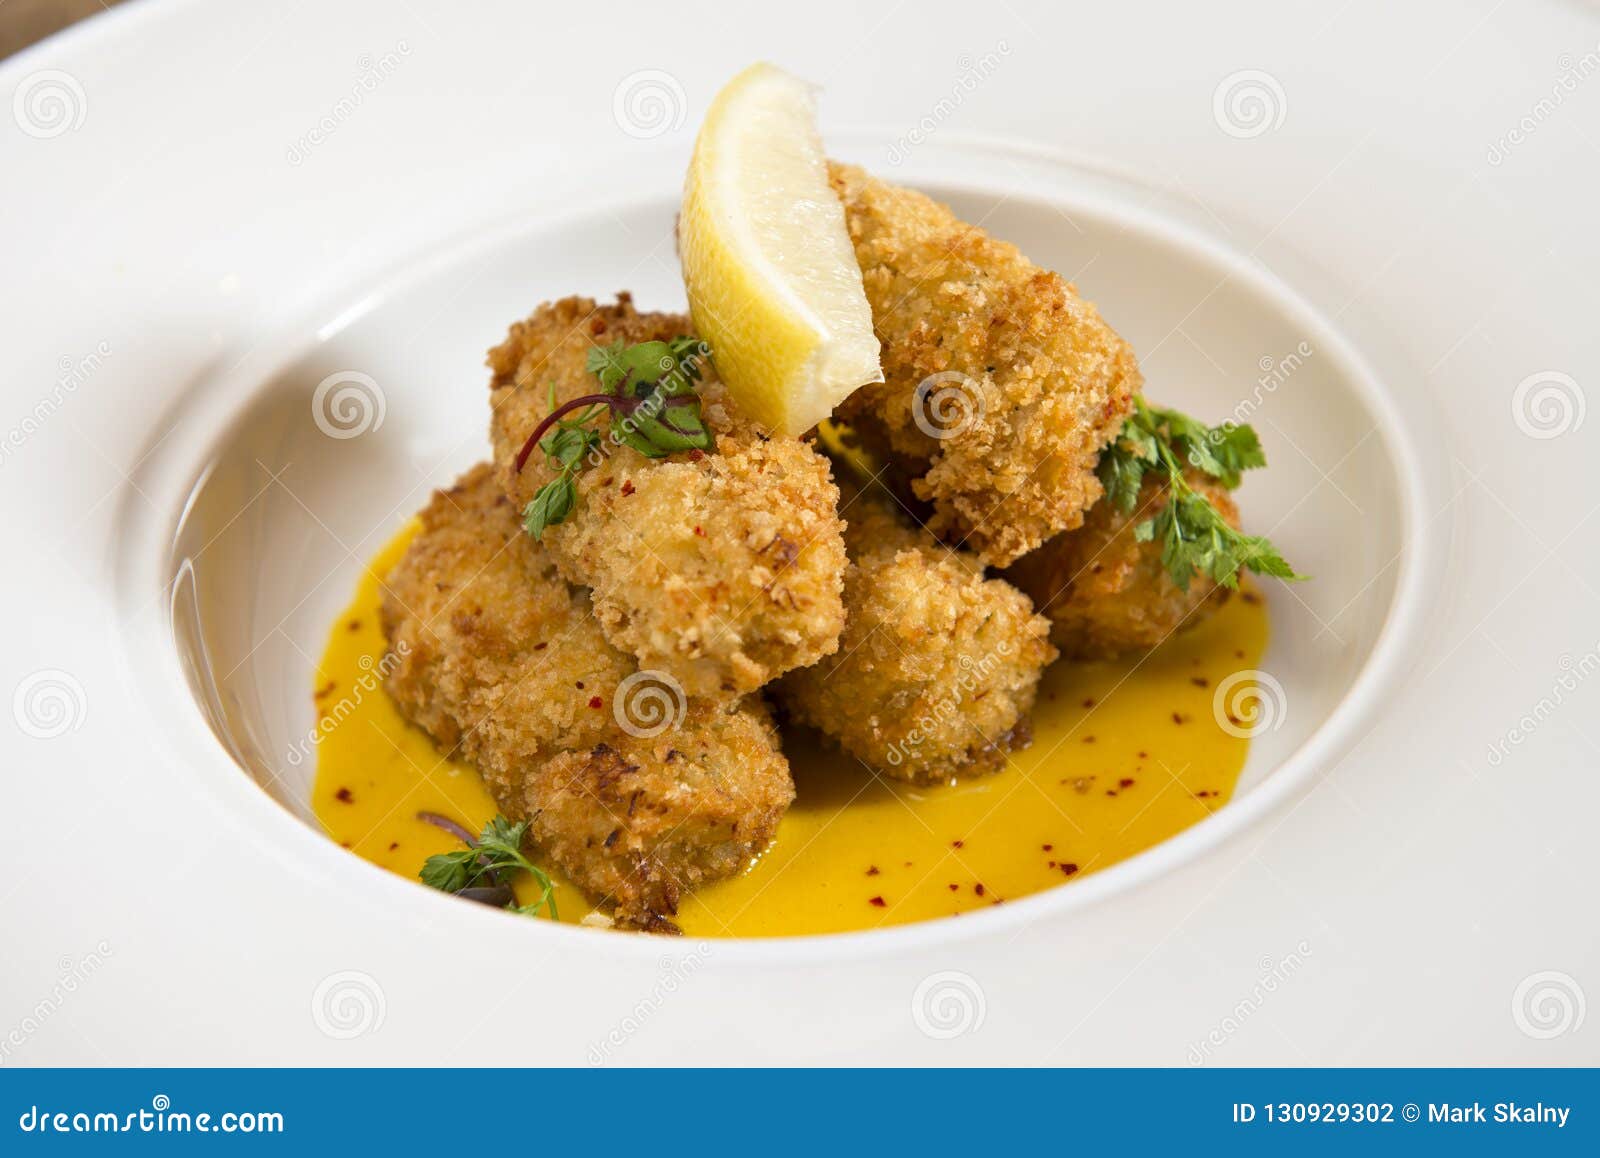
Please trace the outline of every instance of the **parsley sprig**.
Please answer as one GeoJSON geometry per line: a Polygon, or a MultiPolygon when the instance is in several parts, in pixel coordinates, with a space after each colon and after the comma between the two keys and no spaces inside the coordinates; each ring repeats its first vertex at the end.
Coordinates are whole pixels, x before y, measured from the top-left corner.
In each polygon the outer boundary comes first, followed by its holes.
{"type": "Polygon", "coordinates": [[[681,337],[666,341],[650,341],[629,345],[620,339],[611,346],[596,346],[589,351],[585,370],[597,377],[603,392],[587,394],[556,406],[554,382],[550,385],[549,412],[525,441],[515,461],[515,471],[520,472],[536,447],[542,451],[555,477],[539,490],[524,510],[524,527],[537,540],[547,527],[563,522],[577,504],[576,478],[586,459],[601,449],[602,435],[591,423],[608,410],[611,442],[628,446],[651,459],[682,451],[715,449],[714,435],[706,428],[695,387],[710,350],[697,338],[681,337]]]}
{"type": "Polygon", "coordinates": [[[1246,535],[1229,525],[1218,510],[1188,482],[1184,470],[1190,466],[1219,481],[1227,489],[1238,487],[1243,471],[1267,465],[1259,439],[1250,425],[1228,423],[1214,428],[1176,410],[1152,406],[1136,397],[1134,413],[1127,419],[1118,439],[1103,451],[1097,470],[1108,499],[1125,515],[1134,511],[1145,474],[1156,472],[1169,490],[1164,508],[1134,527],[1137,541],[1160,541],[1162,561],[1175,583],[1184,591],[1196,570],[1228,588],[1236,587],[1241,568],[1287,580],[1302,580],[1267,537],[1246,535]]]}
{"type": "Polygon", "coordinates": [[[558,917],[553,882],[547,873],[529,860],[521,850],[528,828],[527,820],[514,824],[501,815],[490,820],[476,840],[454,823],[425,812],[420,818],[456,833],[465,841],[467,848],[429,856],[419,874],[423,883],[445,892],[501,907],[520,914],[532,916],[545,908],[551,920],[558,917]],[[528,872],[540,886],[540,895],[531,905],[518,905],[508,882],[501,877],[518,871],[528,872]]]}

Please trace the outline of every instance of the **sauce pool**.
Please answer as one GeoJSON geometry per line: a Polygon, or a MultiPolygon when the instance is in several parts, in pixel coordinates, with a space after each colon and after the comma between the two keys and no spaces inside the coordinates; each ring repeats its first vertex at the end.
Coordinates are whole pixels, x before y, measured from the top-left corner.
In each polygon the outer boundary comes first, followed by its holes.
{"type": "MultiPolygon", "coordinates": [[[[1056,663],[1045,675],[1033,716],[1034,744],[1013,756],[1004,771],[949,787],[927,789],[871,778],[858,762],[829,749],[816,735],[787,730],[784,742],[798,797],[781,824],[775,843],[746,873],[683,897],[677,919],[685,934],[698,937],[800,935],[868,929],[970,912],[1080,879],[1171,837],[1227,802],[1246,759],[1249,741],[1213,711],[1218,684],[1234,673],[1258,668],[1270,633],[1265,602],[1248,582],[1213,617],[1145,656],[1102,663],[1056,663]]],[[[450,835],[416,818],[419,811],[439,812],[478,832],[498,809],[473,768],[441,754],[429,736],[407,724],[381,687],[386,644],[379,623],[380,580],[398,561],[415,529],[407,528],[371,562],[348,609],[334,626],[319,666],[314,696],[321,723],[312,808],[331,837],[363,858],[414,881],[427,856],[461,847],[450,835]]],[[[582,894],[557,876],[560,919],[577,922],[593,910],[582,894]]]]}

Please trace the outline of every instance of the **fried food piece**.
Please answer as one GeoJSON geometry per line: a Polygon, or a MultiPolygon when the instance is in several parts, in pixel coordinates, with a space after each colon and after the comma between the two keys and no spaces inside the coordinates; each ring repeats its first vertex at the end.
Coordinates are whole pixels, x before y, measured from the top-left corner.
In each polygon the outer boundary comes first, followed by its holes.
{"type": "Polygon", "coordinates": [[[757,698],[722,706],[687,697],[667,683],[636,680],[636,663],[605,641],[584,593],[568,585],[546,551],[525,534],[492,466],[483,463],[433,499],[420,515],[422,528],[388,581],[382,612],[385,632],[399,663],[385,685],[406,718],[479,767],[500,808],[514,819],[529,819],[531,836],[549,862],[629,925],[666,931],[683,891],[739,871],[766,847],[795,792],[770,716],[757,698]]]}
{"type": "MultiPolygon", "coordinates": [[[[813,663],[835,650],[844,617],[841,595],[845,553],[828,461],[800,439],[765,436],[731,410],[723,385],[709,371],[697,388],[706,425],[716,436],[716,453],[692,451],[654,460],[607,440],[608,458],[580,472],[574,511],[543,535],[551,557],[570,581],[592,588],[595,613],[608,640],[649,668],[669,672],[693,695],[731,699],[750,693],[786,671],[813,663]]],[[[543,306],[488,355],[493,374],[491,434],[504,488],[521,510],[555,474],[537,450],[519,473],[513,463],[523,443],[549,411],[552,382],[557,405],[600,389],[584,362],[594,345],[668,339],[693,334],[687,316],[636,311],[628,294],[621,294],[614,306],[574,297],[543,306]]]]}
{"type": "Polygon", "coordinates": [[[996,770],[1004,765],[1007,753],[1028,743],[1028,717],[1043,669],[1057,654],[1047,640],[1049,622],[1034,613],[1028,598],[1005,581],[984,578],[981,564],[973,556],[952,551],[902,517],[891,499],[879,490],[854,495],[843,509],[851,566],[845,578],[846,624],[838,656],[787,676],[775,688],[776,697],[793,717],[818,729],[878,773],[923,785],[996,770]]]}
{"type": "Polygon", "coordinates": [[[885,382],[864,386],[842,405],[836,416],[857,427],[876,454],[896,461],[914,477],[915,494],[934,505],[928,528],[945,541],[971,549],[989,566],[1010,563],[1057,533],[1076,528],[1103,491],[1094,473],[1100,450],[1118,434],[1142,380],[1132,350],[1069,283],[1029,262],[1014,246],[993,239],[924,195],[879,181],[856,167],[832,164],[831,183],[842,200],[880,342],[885,382]]]}
{"type": "MultiPolygon", "coordinates": [[[[1191,576],[1187,591],[1179,588],[1162,562],[1159,542],[1137,542],[1133,529],[1165,507],[1169,490],[1153,473],[1145,477],[1134,512],[1125,515],[1109,502],[1097,503],[1080,529],[1062,534],[1010,567],[1005,576],[1030,595],[1051,622],[1051,640],[1068,659],[1099,659],[1152,649],[1176,632],[1199,624],[1226,601],[1230,591],[1198,571],[1191,576]]],[[[1236,529],[1239,524],[1238,510],[1228,491],[1209,475],[1190,469],[1184,477],[1236,529]]]]}

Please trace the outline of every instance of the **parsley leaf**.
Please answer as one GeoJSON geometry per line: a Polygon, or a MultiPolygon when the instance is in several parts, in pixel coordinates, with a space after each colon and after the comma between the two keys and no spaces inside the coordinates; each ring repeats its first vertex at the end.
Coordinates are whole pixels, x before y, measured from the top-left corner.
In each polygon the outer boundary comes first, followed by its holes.
{"type": "Polygon", "coordinates": [[[1302,580],[1267,537],[1246,535],[1232,527],[1206,498],[1189,483],[1184,470],[1191,467],[1219,481],[1227,490],[1238,486],[1243,471],[1265,466],[1266,459],[1258,437],[1251,426],[1229,423],[1214,428],[1176,410],[1149,406],[1142,398],[1135,398],[1135,409],[1116,440],[1103,451],[1096,470],[1108,500],[1125,516],[1134,512],[1145,475],[1154,472],[1169,492],[1163,508],[1134,527],[1136,541],[1160,543],[1162,562],[1179,588],[1186,591],[1193,573],[1200,572],[1217,583],[1233,589],[1241,569],[1287,580],[1302,580]]]}
{"type": "Polygon", "coordinates": [[[485,827],[473,846],[428,857],[419,874],[420,879],[428,886],[453,894],[459,894],[471,889],[504,884],[501,875],[523,871],[529,873],[540,886],[540,895],[533,903],[523,906],[510,901],[505,907],[520,914],[533,915],[546,908],[551,919],[558,918],[553,882],[546,872],[531,862],[521,851],[528,829],[527,820],[513,824],[503,816],[496,815],[485,827]]]}

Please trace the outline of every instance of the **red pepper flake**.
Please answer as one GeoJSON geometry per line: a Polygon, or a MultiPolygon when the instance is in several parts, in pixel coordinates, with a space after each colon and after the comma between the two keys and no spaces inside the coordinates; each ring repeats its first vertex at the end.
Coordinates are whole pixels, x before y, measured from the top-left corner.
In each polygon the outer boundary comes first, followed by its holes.
{"type": "Polygon", "coordinates": [[[350,632],[355,632],[360,630],[361,626],[361,620],[353,618],[347,622],[347,630],[350,632]]]}
{"type": "Polygon", "coordinates": [[[866,870],[866,875],[871,876],[879,875],[880,871],[877,866],[873,865],[866,870]]]}
{"type": "Polygon", "coordinates": [[[542,641],[534,645],[534,650],[538,651],[546,649],[548,646],[548,641],[542,641]]]}
{"type": "Polygon", "coordinates": [[[888,902],[880,895],[870,898],[868,903],[876,907],[885,908],[888,902]]]}
{"type": "Polygon", "coordinates": [[[981,897],[985,895],[985,887],[981,882],[974,884],[974,891],[977,896],[981,897]]]}
{"type": "Polygon", "coordinates": [[[1083,736],[1081,742],[1087,744],[1092,744],[1096,742],[1096,738],[1093,734],[1083,736]]]}
{"type": "Polygon", "coordinates": [[[589,698],[588,705],[591,709],[598,709],[602,708],[604,702],[601,696],[596,695],[589,698]]]}
{"type": "Polygon", "coordinates": [[[1186,721],[1187,717],[1177,711],[1172,711],[1172,719],[1175,725],[1183,725],[1186,721]]]}
{"type": "Polygon", "coordinates": [[[693,529],[694,536],[705,537],[706,533],[701,525],[696,525],[693,529]]]}
{"type": "Polygon", "coordinates": [[[1209,681],[1206,677],[1200,676],[1190,677],[1190,683],[1199,688],[1204,688],[1209,687],[1209,681]]]}
{"type": "Polygon", "coordinates": [[[351,791],[348,787],[340,787],[334,796],[340,803],[353,803],[353,795],[351,791]]]}
{"type": "Polygon", "coordinates": [[[1053,860],[1047,861],[1047,867],[1050,869],[1055,869],[1057,866],[1057,862],[1053,860]]]}
{"type": "Polygon", "coordinates": [[[1245,652],[1241,649],[1236,649],[1234,654],[1236,658],[1243,659],[1245,658],[1245,652]]]}
{"type": "Polygon", "coordinates": [[[964,841],[960,839],[952,840],[952,847],[956,849],[960,849],[964,847],[964,841]]]}
{"type": "Polygon", "coordinates": [[[959,885],[953,882],[948,885],[948,889],[953,892],[959,890],[959,885]]]}
{"type": "Polygon", "coordinates": [[[399,842],[395,841],[390,843],[388,847],[388,851],[395,851],[400,847],[399,842]]]}
{"type": "Polygon", "coordinates": [[[704,453],[698,449],[691,449],[689,452],[689,458],[693,461],[701,461],[704,457],[704,453]]]}
{"type": "Polygon", "coordinates": [[[1046,843],[1041,846],[1043,851],[1050,852],[1048,851],[1053,851],[1053,844],[1046,843]]]}
{"type": "Polygon", "coordinates": [[[1142,760],[1148,758],[1148,752],[1142,750],[1137,753],[1138,758],[1142,760]]]}
{"type": "Polygon", "coordinates": [[[1105,790],[1105,795],[1109,797],[1116,797],[1118,794],[1117,790],[1111,789],[1105,790]]]}
{"type": "Polygon", "coordinates": [[[1119,787],[1125,789],[1131,787],[1135,784],[1135,780],[1131,778],[1121,778],[1119,781],[1119,787]]]}
{"type": "Polygon", "coordinates": [[[1086,709],[1092,709],[1096,704],[1096,700],[1091,697],[1086,697],[1082,702],[1082,706],[1086,709]]]}
{"type": "Polygon", "coordinates": [[[317,690],[314,696],[315,700],[325,698],[330,695],[337,689],[337,685],[336,681],[329,681],[327,684],[317,690]]]}
{"type": "Polygon", "coordinates": [[[620,492],[622,496],[628,496],[634,494],[636,489],[630,480],[625,480],[621,488],[620,492]]]}
{"type": "Polygon", "coordinates": [[[580,680],[575,682],[575,687],[579,690],[583,690],[585,686],[584,682],[580,680]]]}
{"type": "Polygon", "coordinates": [[[1076,874],[1079,870],[1079,866],[1075,863],[1068,862],[1060,865],[1060,868],[1064,875],[1069,876],[1076,874]]]}

